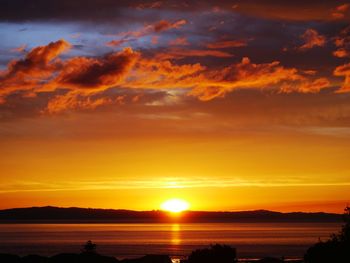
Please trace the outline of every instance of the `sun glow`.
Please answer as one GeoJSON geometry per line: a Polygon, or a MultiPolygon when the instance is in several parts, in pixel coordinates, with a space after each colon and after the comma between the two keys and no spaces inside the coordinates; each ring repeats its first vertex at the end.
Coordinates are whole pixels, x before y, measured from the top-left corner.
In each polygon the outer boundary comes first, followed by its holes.
{"type": "Polygon", "coordinates": [[[186,210],[189,208],[189,204],[187,201],[180,199],[171,199],[166,201],[161,204],[161,209],[167,211],[174,213],[178,213],[186,210]]]}

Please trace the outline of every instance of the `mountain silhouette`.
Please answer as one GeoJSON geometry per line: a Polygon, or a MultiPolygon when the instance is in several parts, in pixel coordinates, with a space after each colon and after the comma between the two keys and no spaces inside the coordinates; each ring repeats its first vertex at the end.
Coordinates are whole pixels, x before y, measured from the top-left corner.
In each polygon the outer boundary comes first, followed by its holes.
{"type": "Polygon", "coordinates": [[[16,208],[11,209],[0,210],[0,222],[12,222],[16,221],[21,222],[82,222],[148,222],[167,222],[175,220],[182,222],[342,222],[342,215],[338,214],[326,213],[321,212],[313,213],[297,212],[285,213],[263,210],[232,212],[193,211],[182,212],[181,216],[175,218],[170,216],[168,212],[156,210],[152,211],[139,211],[125,210],[103,209],[81,208],[74,207],[64,208],[49,206],[44,207],[16,208]]]}

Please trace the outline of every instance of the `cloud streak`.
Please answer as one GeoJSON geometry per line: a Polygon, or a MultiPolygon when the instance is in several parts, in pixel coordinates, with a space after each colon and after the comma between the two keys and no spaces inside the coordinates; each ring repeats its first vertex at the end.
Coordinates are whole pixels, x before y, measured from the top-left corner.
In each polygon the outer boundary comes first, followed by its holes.
{"type": "Polygon", "coordinates": [[[187,20],[182,19],[172,22],[171,22],[167,20],[162,20],[155,22],[156,23],[146,25],[142,28],[138,30],[118,33],[117,36],[121,38],[120,39],[112,40],[106,43],[106,45],[112,47],[116,46],[120,46],[122,44],[138,40],[136,39],[142,38],[148,36],[153,36],[161,33],[172,29],[178,29],[187,24],[187,20]]]}
{"type": "Polygon", "coordinates": [[[281,180],[267,180],[256,179],[249,180],[238,178],[221,178],[220,181],[210,178],[201,178],[195,177],[193,178],[165,178],[153,180],[146,180],[132,179],[89,181],[67,181],[60,183],[52,183],[36,181],[27,182],[19,182],[15,184],[7,185],[3,185],[0,189],[0,194],[18,192],[39,192],[72,191],[101,190],[135,189],[172,189],[195,188],[220,188],[253,187],[320,187],[343,186],[350,186],[350,181],[336,182],[323,182],[317,183],[297,181],[281,180]]]}

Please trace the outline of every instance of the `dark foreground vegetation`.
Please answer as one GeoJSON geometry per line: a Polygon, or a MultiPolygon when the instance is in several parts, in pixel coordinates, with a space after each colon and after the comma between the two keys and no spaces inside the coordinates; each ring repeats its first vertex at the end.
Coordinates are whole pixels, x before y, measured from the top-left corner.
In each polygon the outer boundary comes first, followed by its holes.
{"type": "MultiPolygon", "coordinates": [[[[166,255],[147,255],[143,257],[134,259],[127,259],[119,260],[115,258],[101,255],[96,252],[96,245],[89,241],[88,241],[84,248],[83,252],[79,254],[70,254],[66,253],[60,254],[50,257],[46,257],[35,255],[30,255],[23,257],[7,254],[0,254],[0,262],[7,263],[172,263],[171,258],[166,255]]],[[[195,250],[189,255],[187,259],[181,260],[181,263],[234,263],[238,262],[237,258],[236,249],[229,246],[216,244],[208,248],[195,250]]],[[[254,262],[258,263],[284,263],[283,259],[271,258],[265,258],[254,262]]],[[[293,263],[302,262],[300,261],[294,261],[293,263]]]]}
{"type": "Polygon", "coordinates": [[[324,241],[320,241],[308,249],[306,253],[304,258],[306,263],[350,263],[350,207],[346,207],[343,217],[345,223],[342,228],[340,232],[331,236],[329,240],[324,241]]]}
{"type": "MultiPolygon", "coordinates": [[[[51,257],[47,257],[35,255],[31,255],[20,257],[16,255],[6,254],[0,254],[0,262],[3,263],[172,263],[171,258],[166,255],[147,255],[143,257],[135,259],[127,259],[119,260],[113,257],[104,256],[97,253],[96,246],[93,242],[89,241],[83,247],[82,252],[78,254],[71,254],[65,253],[56,255],[51,257]]],[[[345,223],[340,232],[331,236],[329,240],[324,241],[320,241],[308,249],[304,257],[304,261],[286,261],[282,258],[264,258],[253,262],[264,263],[281,263],[285,262],[294,263],[300,262],[311,263],[350,263],[350,207],[346,207],[343,217],[345,223]]],[[[238,262],[236,249],[229,246],[216,244],[204,249],[199,249],[192,252],[187,259],[182,260],[181,263],[234,263],[238,262]]]]}

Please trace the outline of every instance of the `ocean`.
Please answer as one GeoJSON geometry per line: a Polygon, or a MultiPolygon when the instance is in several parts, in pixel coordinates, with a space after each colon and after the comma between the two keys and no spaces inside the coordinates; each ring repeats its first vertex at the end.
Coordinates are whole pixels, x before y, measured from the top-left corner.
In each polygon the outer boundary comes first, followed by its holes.
{"type": "Polygon", "coordinates": [[[302,258],[307,248],[320,239],[325,240],[333,233],[338,232],[341,224],[337,223],[192,223],[176,224],[144,223],[140,224],[133,223],[129,224],[0,224],[0,253],[12,253],[20,255],[38,254],[47,256],[65,252],[79,253],[87,240],[91,240],[97,244],[97,251],[102,254],[114,256],[120,259],[138,257],[148,254],[166,254],[171,256],[175,262],[185,257],[194,249],[201,248],[217,243],[229,245],[237,248],[238,257],[242,259],[260,258],[266,256],[283,257],[291,259],[302,258]]]}

